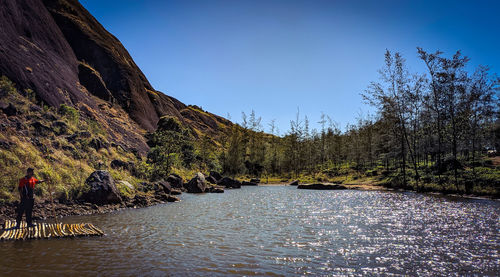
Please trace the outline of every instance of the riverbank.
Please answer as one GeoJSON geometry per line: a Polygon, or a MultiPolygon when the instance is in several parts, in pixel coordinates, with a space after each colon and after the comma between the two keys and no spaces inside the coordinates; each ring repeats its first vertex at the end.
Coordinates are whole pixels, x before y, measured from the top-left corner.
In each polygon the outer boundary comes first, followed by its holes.
{"type": "MultiPolygon", "coordinates": [[[[130,208],[134,209],[147,207],[172,201],[165,197],[166,194],[144,193],[142,194],[136,194],[133,198],[127,199],[123,202],[118,204],[110,204],[98,205],[90,203],[85,203],[77,201],[69,201],[62,203],[56,201],[52,204],[49,199],[43,199],[35,198],[35,204],[33,212],[33,218],[35,221],[40,220],[45,220],[53,218],[54,211],[58,218],[70,216],[75,216],[110,213],[118,210],[130,208]]],[[[366,180],[360,179],[355,182],[342,184],[347,190],[374,191],[383,191],[412,192],[431,195],[447,196],[457,198],[493,200],[498,200],[498,197],[479,195],[471,195],[450,193],[435,191],[417,191],[410,189],[388,187],[376,182],[372,179],[366,180]]],[[[0,206],[0,222],[15,219],[18,201],[6,203],[0,206]]],[[[275,183],[259,183],[258,186],[267,187],[286,186],[290,186],[290,182],[277,182],[275,183]]],[[[328,182],[324,182],[323,185],[335,185],[335,183],[328,182]]]]}
{"type": "MultiPolygon", "coordinates": [[[[83,215],[102,214],[128,208],[142,208],[164,203],[171,202],[164,196],[153,194],[143,194],[141,195],[137,195],[133,198],[117,204],[108,204],[98,205],[90,203],[84,203],[76,201],[68,201],[64,203],[56,202],[58,201],[52,202],[48,199],[43,199],[35,198],[35,202],[33,210],[33,219],[34,221],[54,218],[54,212],[58,219],[66,216],[83,215]]],[[[13,201],[15,202],[6,203],[0,206],[0,222],[4,222],[6,220],[12,220],[16,218],[18,201],[13,201]]]]}
{"type": "Polygon", "coordinates": [[[436,190],[436,191],[431,190],[425,191],[420,191],[412,189],[404,188],[392,187],[388,186],[383,183],[372,182],[368,182],[364,183],[360,181],[361,182],[346,184],[331,183],[329,182],[320,184],[329,185],[340,185],[350,190],[375,191],[384,191],[407,192],[413,192],[421,194],[433,195],[446,196],[457,198],[475,199],[492,200],[500,200],[499,196],[491,195],[484,195],[466,194],[452,193],[454,192],[436,190]]]}

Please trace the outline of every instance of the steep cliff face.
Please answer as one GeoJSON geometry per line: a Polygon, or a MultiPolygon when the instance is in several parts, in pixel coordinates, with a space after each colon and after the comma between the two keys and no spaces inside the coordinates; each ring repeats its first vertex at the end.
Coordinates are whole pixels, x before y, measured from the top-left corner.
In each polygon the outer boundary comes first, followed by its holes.
{"type": "Polygon", "coordinates": [[[35,89],[38,97],[51,106],[57,106],[63,103],[70,104],[89,101],[78,87],[78,77],[77,60],[72,49],[64,37],[62,33],[50,14],[40,0],[27,0],[23,1],[11,0],[0,0],[0,73],[7,76],[16,82],[21,87],[35,89]]]}
{"type": "Polygon", "coordinates": [[[31,88],[36,94],[38,99],[49,106],[58,107],[63,103],[78,108],[81,113],[99,122],[110,134],[111,139],[144,153],[147,149],[143,136],[146,132],[155,130],[160,117],[166,115],[175,116],[186,125],[196,131],[197,136],[202,133],[214,136],[232,124],[228,120],[200,110],[190,108],[176,99],[168,96],[154,89],[118,39],[111,34],[76,0],[0,0],[0,75],[5,75],[22,89],[31,88]],[[112,108],[120,117],[107,112],[112,108]]]}
{"type": "Polygon", "coordinates": [[[160,116],[165,115],[171,115],[181,117],[178,111],[185,106],[177,100],[155,91],[119,40],[111,34],[79,3],[75,0],[42,0],[67,40],[78,60],[85,62],[99,72],[105,84],[118,104],[125,109],[136,122],[149,131],[154,130],[160,116]]]}

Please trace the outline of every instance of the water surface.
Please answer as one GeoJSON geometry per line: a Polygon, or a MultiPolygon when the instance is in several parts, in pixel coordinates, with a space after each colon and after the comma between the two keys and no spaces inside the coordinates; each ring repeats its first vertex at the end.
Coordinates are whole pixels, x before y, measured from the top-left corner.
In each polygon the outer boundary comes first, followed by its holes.
{"type": "Polygon", "coordinates": [[[108,234],[100,238],[57,239],[14,242],[0,242],[0,275],[29,275],[33,273],[44,275],[106,276],[227,275],[260,275],[279,276],[302,275],[427,275],[474,274],[498,276],[500,271],[500,202],[487,200],[455,199],[422,194],[367,191],[312,191],[280,186],[276,187],[245,187],[240,190],[228,190],[223,194],[182,194],[180,203],[164,204],[142,209],[128,209],[109,214],[63,218],[64,223],[81,222],[92,222],[108,234]]]}

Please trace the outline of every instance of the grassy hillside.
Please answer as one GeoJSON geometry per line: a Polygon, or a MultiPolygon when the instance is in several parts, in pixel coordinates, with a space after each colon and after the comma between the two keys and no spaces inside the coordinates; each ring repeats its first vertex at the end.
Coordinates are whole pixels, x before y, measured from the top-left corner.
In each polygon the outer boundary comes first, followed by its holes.
{"type": "MultiPolygon", "coordinates": [[[[77,197],[82,192],[85,179],[96,169],[108,169],[115,179],[127,181],[136,186],[141,180],[141,161],[136,155],[120,146],[103,127],[101,123],[88,117],[82,112],[70,106],[62,105],[57,109],[45,105],[37,100],[32,90],[19,91],[12,82],[4,77],[0,78],[0,100],[3,106],[9,106],[17,111],[8,116],[0,111],[0,166],[2,173],[0,177],[0,201],[12,201],[18,198],[16,186],[19,179],[24,176],[27,167],[33,167],[37,177],[50,180],[56,197],[61,200],[77,197]],[[119,168],[113,169],[109,164],[114,160],[120,160],[126,163],[130,162],[136,165],[135,176],[128,170],[119,168]]],[[[49,183],[45,183],[38,186],[35,192],[40,197],[48,197],[49,183]]]]}

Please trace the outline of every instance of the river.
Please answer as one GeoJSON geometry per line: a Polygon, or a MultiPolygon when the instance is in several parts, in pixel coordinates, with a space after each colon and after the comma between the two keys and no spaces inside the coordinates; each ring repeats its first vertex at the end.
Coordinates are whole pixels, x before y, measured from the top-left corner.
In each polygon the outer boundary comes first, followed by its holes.
{"type": "Polygon", "coordinates": [[[104,230],[107,235],[103,237],[56,239],[13,242],[0,242],[0,275],[13,275],[20,276],[34,274],[52,276],[68,275],[79,276],[127,276],[266,275],[271,276],[314,275],[426,275],[474,274],[498,276],[500,272],[500,202],[491,200],[463,199],[412,193],[346,190],[342,191],[322,191],[298,190],[294,187],[280,186],[246,187],[236,190],[228,190],[223,194],[182,194],[180,203],[169,203],[141,209],[128,209],[102,215],[70,217],[62,219],[63,223],[90,222],[104,230]]]}

